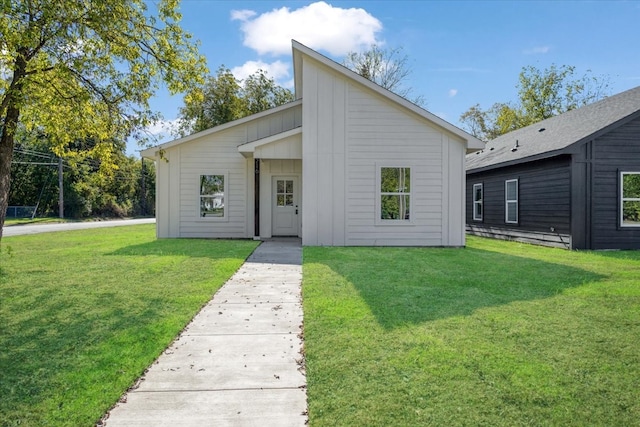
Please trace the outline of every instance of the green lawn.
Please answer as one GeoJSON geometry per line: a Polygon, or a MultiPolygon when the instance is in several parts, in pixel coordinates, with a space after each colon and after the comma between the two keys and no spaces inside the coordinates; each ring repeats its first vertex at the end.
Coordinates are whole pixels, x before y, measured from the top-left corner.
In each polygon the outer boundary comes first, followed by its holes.
{"type": "Polygon", "coordinates": [[[181,239],[155,240],[154,225],[144,225],[3,238],[0,256],[0,426],[90,426],[95,424],[175,337],[200,308],[237,269],[258,243],[251,241],[185,240],[181,239]]]}
{"type": "Polygon", "coordinates": [[[74,222],[74,220],[64,219],[53,217],[44,217],[40,218],[33,218],[35,219],[27,218],[5,218],[5,226],[25,225],[32,224],[48,224],[55,223],[74,222]]]}
{"type": "Polygon", "coordinates": [[[384,248],[304,248],[303,287],[310,426],[480,426],[640,426],[640,252],[576,252],[470,237],[466,249],[384,248]]]}

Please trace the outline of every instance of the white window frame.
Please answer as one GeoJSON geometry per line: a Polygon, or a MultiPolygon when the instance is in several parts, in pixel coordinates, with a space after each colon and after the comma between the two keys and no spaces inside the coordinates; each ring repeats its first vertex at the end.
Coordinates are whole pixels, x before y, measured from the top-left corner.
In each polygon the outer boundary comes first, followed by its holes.
{"type": "Polygon", "coordinates": [[[518,179],[512,179],[508,180],[505,180],[505,223],[510,224],[518,224],[519,220],[519,190],[518,179]],[[510,183],[515,183],[515,187],[516,191],[515,195],[515,199],[508,199],[508,187],[510,183]],[[509,207],[512,203],[515,205],[515,216],[516,216],[515,220],[509,220],[509,207]]]}
{"type": "Polygon", "coordinates": [[[640,172],[622,171],[624,172],[620,172],[620,187],[619,208],[620,212],[619,217],[619,223],[620,227],[629,228],[636,228],[640,227],[640,224],[624,224],[624,217],[623,219],[624,211],[624,202],[640,202],[640,198],[624,198],[624,175],[640,175],[640,172]]]}
{"type": "Polygon", "coordinates": [[[473,221],[483,221],[483,211],[484,213],[483,204],[484,193],[483,188],[483,183],[477,183],[473,185],[473,193],[472,197],[473,203],[473,221]],[[477,188],[481,189],[480,190],[480,200],[476,200],[477,188]],[[481,210],[478,215],[477,206],[481,206],[481,210]]]}
{"type": "Polygon", "coordinates": [[[414,207],[414,198],[412,194],[412,189],[414,185],[414,165],[408,163],[396,164],[385,164],[376,164],[376,179],[375,222],[378,225],[412,225],[414,218],[413,205],[414,207]],[[382,168],[402,168],[409,169],[409,173],[410,187],[408,192],[382,192],[381,184],[382,172],[382,168]],[[382,219],[382,195],[400,195],[409,197],[409,219],[382,219]]]}
{"type": "Polygon", "coordinates": [[[202,172],[197,175],[197,190],[196,215],[200,221],[228,221],[229,189],[229,176],[228,172],[206,171],[207,172],[202,172]],[[202,197],[209,197],[212,195],[204,195],[200,193],[200,184],[202,176],[215,176],[213,175],[223,176],[224,181],[223,188],[223,198],[224,202],[223,209],[223,216],[219,217],[209,216],[211,217],[202,217],[201,206],[201,201],[202,197]]]}

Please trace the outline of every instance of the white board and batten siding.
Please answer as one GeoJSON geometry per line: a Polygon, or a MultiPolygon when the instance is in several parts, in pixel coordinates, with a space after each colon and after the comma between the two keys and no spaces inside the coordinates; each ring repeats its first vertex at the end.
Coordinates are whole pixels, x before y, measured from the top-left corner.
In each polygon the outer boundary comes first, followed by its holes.
{"type": "Polygon", "coordinates": [[[304,58],[303,84],[304,88],[303,119],[303,181],[304,209],[302,221],[303,244],[327,246],[357,245],[368,246],[464,246],[464,165],[465,143],[458,137],[364,86],[343,76],[311,58],[304,58]],[[378,220],[379,208],[375,205],[379,202],[378,169],[386,167],[410,167],[412,175],[410,209],[411,221],[407,223],[389,224],[378,220]]]}

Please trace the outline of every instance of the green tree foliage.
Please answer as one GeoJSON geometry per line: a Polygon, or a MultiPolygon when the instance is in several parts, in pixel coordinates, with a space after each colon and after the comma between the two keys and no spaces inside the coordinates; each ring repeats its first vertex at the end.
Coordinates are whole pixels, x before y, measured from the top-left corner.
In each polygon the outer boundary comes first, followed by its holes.
{"type": "Polygon", "coordinates": [[[202,86],[196,88],[186,95],[184,99],[184,105],[180,110],[180,115],[177,136],[184,136],[207,129],[293,101],[294,97],[291,91],[277,85],[273,78],[269,78],[264,70],[259,70],[242,81],[235,78],[230,69],[220,66],[215,76],[210,76],[202,86]]]}
{"type": "MultiPolygon", "coordinates": [[[[124,144],[115,144],[121,147],[113,153],[106,168],[104,160],[89,155],[77,156],[63,161],[64,216],[78,218],[98,216],[109,217],[118,217],[153,214],[155,189],[155,170],[152,162],[146,161],[142,171],[142,160],[124,155],[124,144]]],[[[29,138],[24,136],[19,132],[19,141],[16,145],[12,167],[12,186],[9,195],[9,204],[20,206],[37,206],[36,216],[57,215],[59,209],[58,170],[57,165],[58,159],[43,135],[29,138]]],[[[83,140],[70,144],[74,150],[90,153],[95,141],[83,140]]]]}
{"type": "Polygon", "coordinates": [[[423,96],[418,96],[410,99],[414,89],[406,84],[412,72],[409,66],[409,61],[408,56],[402,53],[402,48],[393,48],[383,49],[376,45],[372,45],[370,49],[363,52],[351,52],[347,54],[343,62],[344,66],[371,81],[421,106],[425,104],[423,96]]]}
{"type": "Polygon", "coordinates": [[[501,135],[596,101],[605,97],[609,94],[609,78],[592,76],[589,71],[581,77],[575,77],[575,67],[565,65],[561,66],[551,65],[548,69],[541,70],[533,66],[527,66],[522,69],[517,87],[518,91],[518,100],[514,103],[496,103],[487,110],[483,110],[478,103],[461,115],[460,120],[464,128],[476,137],[486,141],[493,139],[501,135]]]}
{"type": "Polygon", "coordinates": [[[90,155],[101,159],[103,166],[101,170],[106,171],[117,148],[112,141],[122,140],[151,123],[157,116],[149,109],[149,99],[163,81],[171,93],[185,92],[195,84],[199,84],[206,74],[206,66],[189,34],[179,27],[178,0],[160,0],[156,2],[141,0],[115,1],[87,0],[5,0],[0,3],[0,238],[10,189],[10,172],[16,132],[20,123],[29,132],[37,131],[47,136],[46,140],[54,153],[71,161],[78,154],[73,152],[71,142],[87,139],[97,141],[90,148],[90,155]]]}

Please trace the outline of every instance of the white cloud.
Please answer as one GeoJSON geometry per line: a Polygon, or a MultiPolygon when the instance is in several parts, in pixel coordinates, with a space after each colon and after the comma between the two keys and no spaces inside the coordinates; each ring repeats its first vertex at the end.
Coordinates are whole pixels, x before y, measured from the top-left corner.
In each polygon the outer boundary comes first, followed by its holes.
{"type": "Polygon", "coordinates": [[[545,54],[549,52],[551,47],[547,46],[538,46],[536,47],[532,47],[534,48],[524,50],[523,53],[528,55],[537,54],[545,54]]]}
{"type": "Polygon", "coordinates": [[[448,93],[449,97],[455,97],[457,95],[458,91],[457,89],[450,89],[448,93]]]}
{"type": "Polygon", "coordinates": [[[283,79],[288,78],[290,75],[289,69],[290,65],[279,60],[271,63],[266,63],[262,61],[246,61],[243,65],[232,68],[231,71],[237,79],[243,80],[250,75],[260,70],[266,71],[268,77],[270,77],[279,82],[283,79]]]}
{"type": "Polygon", "coordinates": [[[351,51],[356,51],[374,44],[382,44],[376,36],[382,29],[382,23],[362,8],[355,8],[345,9],[332,6],[322,1],[294,10],[284,7],[267,12],[260,15],[252,11],[246,10],[232,11],[230,19],[241,21],[241,29],[244,34],[244,45],[261,54],[283,55],[290,54],[292,38],[314,49],[322,49],[336,56],[341,56],[351,51]]]}
{"type": "Polygon", "coordinates": [[[253,17],[257,14],[255,11],[244,9],[246,10],[232,10],[231,13],[231,19],[234,20],[246,21],[253,17]]]}

